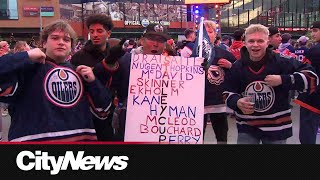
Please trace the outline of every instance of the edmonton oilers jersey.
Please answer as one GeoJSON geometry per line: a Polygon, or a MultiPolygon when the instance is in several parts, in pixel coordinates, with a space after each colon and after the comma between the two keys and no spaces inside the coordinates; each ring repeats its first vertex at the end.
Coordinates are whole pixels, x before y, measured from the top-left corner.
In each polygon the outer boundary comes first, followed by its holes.
{"type": "Polygon", "coordinates": [[[89,141],[96,140],[96,133],[94,127],[90,110],[90,104],[87,96],[91,97],[92,101],[97,108],[104,109],[110,106],[111,99],[110,94],[102,85],[99,81],[96,80],[90,83],[84,83],[81,76],[73,70],[72,64],[66,62],[58,65],[52,62],[46,60],[46,64],[32,63],[28,58],[28,54],[24,52],[2,58],[1,57],[0,68],[4,71],[0,71],[0,76],[6,78],[3,82],[0,78],[0,101],[9,103],[12,109],[11,114],[11,123],[8,137],[9,141],[89,141]]]}
{"type": "Polygon", "coordinates": [[[307,91],[308,86],[312,78],[308,78],[314,73],[312,67],[306,64],[301,63],[298,61],[292,61],[292,58],[289,58],[277,53],[272,53],[263,66],[259,70],[254,71],[242,57],[246,54],[241,54],[241,59],[233,64],[229,76],[227,76],[225,90],[226,100],[227,106],[234,110],[236,115],[238,131],[241,132],[252,134],[257,137],[263,137],[272,140],[278,140],[285,139],[292,136],[292,128],[291,111],[288,100],[289,89],[294,89],[300,91],[307,91]],[[247,95],[253,98],[254,106],[254,114],[244,114],[237,106],[237,100],[247,95]],[[281,75],[282,81],[281,85],[273,87],[268,85],[264,80],[267,75],[281,75]]]}

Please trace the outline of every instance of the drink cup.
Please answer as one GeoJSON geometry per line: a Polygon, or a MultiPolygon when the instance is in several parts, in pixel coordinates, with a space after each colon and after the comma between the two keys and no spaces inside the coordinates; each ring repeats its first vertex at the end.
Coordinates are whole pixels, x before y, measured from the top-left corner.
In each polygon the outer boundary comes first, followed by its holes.
{"type": "Polygon", "coordinates": [[[246,94],[245,97],[247,97],[247,98],[252,105],[256,104],[255,103],[255,94],[253,94],[249,93],[251,94],[246,94]]]}

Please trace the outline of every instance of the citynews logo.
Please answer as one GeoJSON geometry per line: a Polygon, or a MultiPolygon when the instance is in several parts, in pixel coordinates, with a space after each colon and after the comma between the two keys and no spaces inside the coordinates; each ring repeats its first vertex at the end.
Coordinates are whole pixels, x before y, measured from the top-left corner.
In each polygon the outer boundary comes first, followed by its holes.
{"type": "Polygon", "coordinates": [[[90,169],[99,170],[111,170],[109,169],[118,170],[124,170],[128,165],[128,160],[129,160],[128,156],[84,156],[84,151],[78,151],[76,157],[72,151],[66,151],[65,155],[56,157],[54,156],[49,156],[48,152],[36,151],[34,152],[28,151],[23,151],[18,154],[16,158],[16,163],[19,168],[24,171],[29,171],[33,169],[38,170],[45,170],[50,171],[50,175],[56,175],[62,170],[66,170],[70,164],[72,170],[92,170],[90,169]]]}

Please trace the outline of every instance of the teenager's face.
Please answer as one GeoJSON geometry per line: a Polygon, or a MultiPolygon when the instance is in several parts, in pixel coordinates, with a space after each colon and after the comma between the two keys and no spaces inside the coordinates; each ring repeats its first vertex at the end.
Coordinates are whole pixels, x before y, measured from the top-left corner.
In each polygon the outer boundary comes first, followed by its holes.
{"type": "Polygon", "coordinates": [[[43,46],[46,50],[46,55],[48,56],[57,62],[61,62],[64,61],[71,51],[71,45],[72,41],[70,35],[61,30],[56,30],[49,34],[49,35],[46,42],[44,42],[43,46]]]}
{"type": "Polygon", "coordinates": [[[157,35],[149,35],[142,38],[143,53],[146,54],[153,54],[158,55],[162,54],[165,47],[165,45],[166,39],[161,36],[157,35]]]}
{"type": "Polygon", "coordinates": [[[320,42],[320,29],[318,28],[315,28],[311,29],[311,35],[313,40],[317,42],[320,42]]]}
{"type": "Polygon", "coordinates": [[[194,31],[192,34],[191,32],[190,39],[193,41],[195,41],[196,37],[196,33],[194,31]]]}
{"type": "Polygon", "coordinates": [[[210,41],[213,45],[216,37],[216,29],[208,26],[206,24],[205,26],[206,30],[210,39],[210,41]]]}
{"type": "Polygon", "coordinates": [[[89,30],[90,38],[93,44],[102,47],[102,46],[105,47],[106,45],[107,40],[110,36],[111,35],[111,31],[104,29],[103,25],[101,24],[92,24],[89,26],[89,30]]]}
{"type": "Polygon", "coordinates": [[[254,32],[256,33],[249,34],[246,36],[245,45],[247,47],[251,60],[256,61],[257,61],[261,60],[264,56],[266,52],[266,50],[268,46],[268,35],[262,32],[254,32]]]}
{"type": "Polygon", "coordinates": [[[278,48],[281,43],[282,37],[281,39],[281,35],[282,34],[279,33],[275,34],[269,37],[269,44],[273,46],[274,48],[278,48]]]}

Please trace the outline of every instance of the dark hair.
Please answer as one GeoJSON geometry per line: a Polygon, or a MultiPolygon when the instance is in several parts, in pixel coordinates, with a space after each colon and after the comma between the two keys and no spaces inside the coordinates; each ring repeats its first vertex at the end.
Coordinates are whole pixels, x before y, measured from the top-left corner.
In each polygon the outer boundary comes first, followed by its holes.
{"type": "Polygon", "coordinates": [[[53,32],[57,30],[60,30],[64,32],[65,33],[69,34],[69,35],[71,39],[71,48],[74,48],[76,40],[77,40],[75,31],[73,29],[66,21],[61,20],[57,20],[50,23],[46,26],[44,28],[41,32],[41,45],[43,45],[43,43],[47,41],[49,35],[53,32]]]}
{"type": "Polygon", "coordinates": [[[221,41],[226,41],[227,40],[231,41],[231,37],[228,35],[224,35],[221,37],[221,41]]]}
{"type": "Polygon", "coordinates": [[[108,31],[108,30],[112,30],[114,25],[113,24],[111,17],[105,14],[94,14],[90,16],[89,16],[86,21],[86,25],[89,30],[90,25],[95,24],[99,24],[103,25],[104,29],[108,31]]]}
{"type": "Polygon", "coordinates": [[[239,29],[238,29],[234,32],[233,37],[234,37],[236,41],[241,41],[243,37],[245,30],[241,28],[239,29]]]}
{"type": "Polygon", "coordinates": [[[195,32],[194,30],[190,29],[186,29],[184,32],[185,37],[188,38],[190,35],[191,34],[195,32]]]}
{"type": "Polygon", "coordinates": [[[129,39],[129,43],[128,41],[129,45],[135,45],[135,43],[134,39],[129,39]]]}

